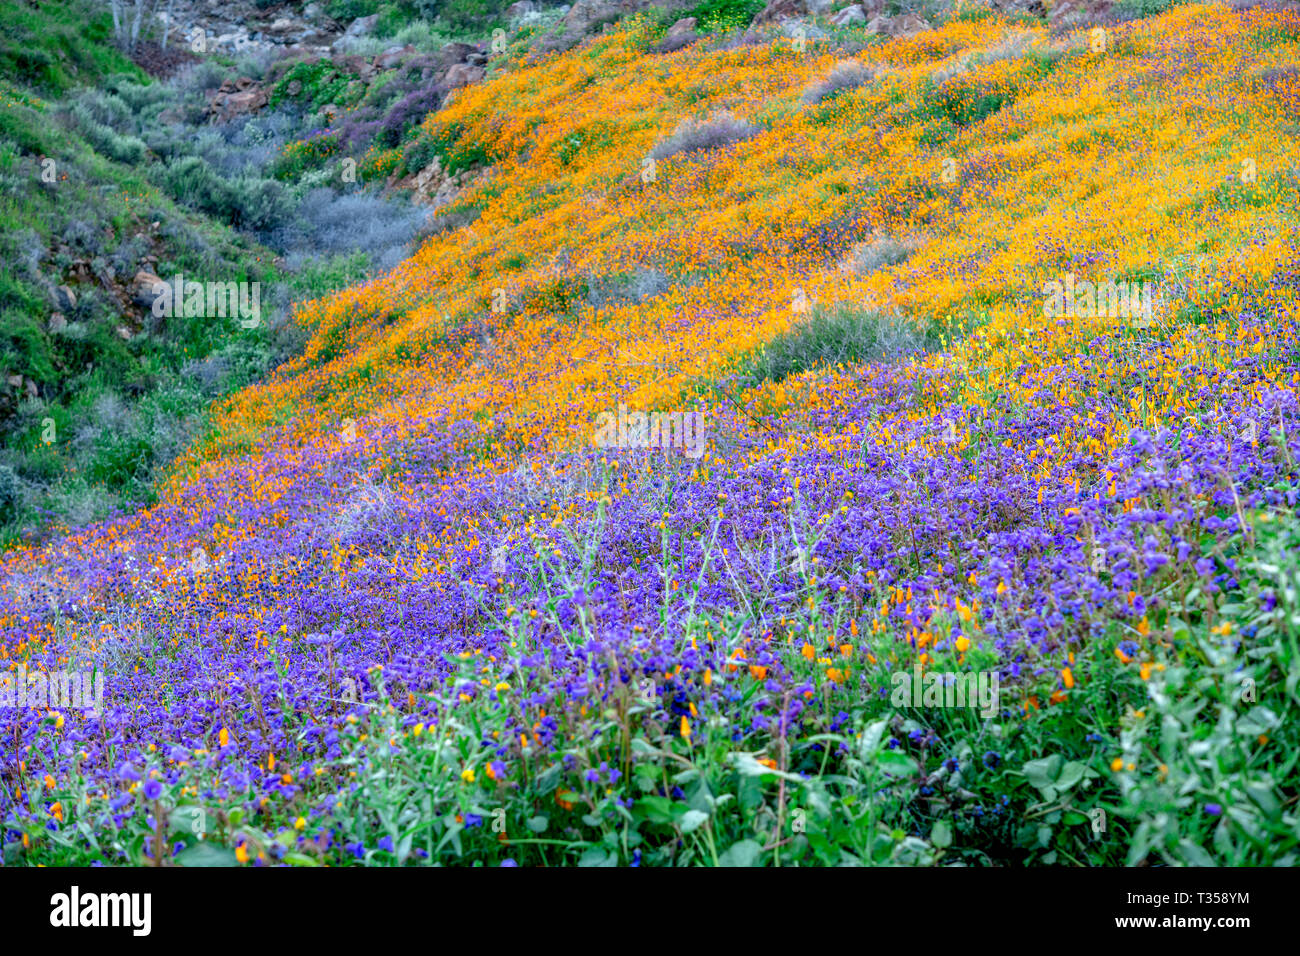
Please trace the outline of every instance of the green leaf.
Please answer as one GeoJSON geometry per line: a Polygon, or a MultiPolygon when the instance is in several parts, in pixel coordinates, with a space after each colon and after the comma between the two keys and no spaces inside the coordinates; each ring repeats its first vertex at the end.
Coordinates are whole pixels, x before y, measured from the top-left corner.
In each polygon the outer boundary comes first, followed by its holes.
{"type": "Polygon", "coordinates": [[[888,724],[888,718],[883,718],[870,724],[863,732],[860,745],[860,754],[863,760],[870,759],[879,748],[888,724]]]}
{"type": "Polygon", "coordinates": [[[177,865],[185,867],[232,867],[238,865],[238,861],[233,850],[204,842],[200,842],[193,846],[188,847],[173,858],[173,862],[177,865]]]}
{"type": "Polygon", "coordinates": [[[773,769],[761,764],[753,754],[742,752],[731,752],[727,758],[742,776],[751,777],[771,776],[797,782],[802,780],[797,774],[788,773],[773,769]]]}
{"type": "Polygon", "coordinates": [[[931,833],[931,843],[935,846],[941,848],[945,848],[951,845],[953,835],[951,825],[947,822],[942,820],[935,823],[931,833]]]}
{"type": "Polygon", "coordinates": [[[1063,759],[1058,753],[1050,756],[1026,762],[1022,767],[1022,771],[1029,782],[1038,789],[1043,790],[1053,787],[1061,772],[1063,759]]]}
{"type": "Polygon", "coordinates": [[[692,809],[686,812],[682,817],[679,825],[682,833],[690,833],[699,828],[702,824],[708,820],[709,815],[701,811],[692,809]]]}
{"type": "Polygon", "coordinates": [[[752,867],[757,866],[762,853],[762,846],[753,840],[742,840],[728,848],[718,859],[718,866],[723,867],[752,867]]]}
{"type": "Polygon", "coordinates": [[[1066,791],[1074,786],[1083,779],[1087,768],[1085,764],[1075,761],[1070,761],[1062,767],[1060,774],[1055,781],[1054,786],[1058,791],[1066,791]]]}
{"type": "Polygon", "coordinates": [[[534,833],[542,833],[546,831],[549,823],[548,817],[544,815],[538,815],[527,820],[526,825],[529,830],[534,833]]]}
{"type": "Polygon", "coordinates": [[[1210,867],[1216,866],[1214,859],[1203,847],[1184,837],[1179,843],[1179,847],[1188,863],[1193,866],[1210,867]]]}
{"type": "Polygon", "coordinates": [[[613,867],[617,865],[617,858],[600,847],[591,847],[583,854],[578,863],[578,867],[613,867]]]}
{"type": "Polygon", "coordinates": [[[916,773],[916,763],[909,755],[897,750],[882,750],[877,753],[876,760],[877,766],[886,773],[898,777],[910,776],[916,773]]]}
{"type": "Polygon", "coordinates": [[[689,809],[685,804],[674,802],[670,798],[659,796],[654,796],[638,799],[633,807],[633,816],[651,823],[675,825],[679,820],[689,809]]]}

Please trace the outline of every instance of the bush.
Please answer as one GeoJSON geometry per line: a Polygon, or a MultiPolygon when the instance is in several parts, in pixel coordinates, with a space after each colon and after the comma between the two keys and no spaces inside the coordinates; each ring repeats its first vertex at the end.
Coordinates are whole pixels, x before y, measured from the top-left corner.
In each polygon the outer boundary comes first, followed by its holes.
{"type": "Polygon", "coordinates": [[[382,146],[390,148],[398,146],[410,130],[422,123],[429,114],[438,111],[444,97],[437,87],[426,87],[411,91],[393,106],[384,117],[378,126],[377,139],[382,146]]]}
{"type": "Polygon", "coordinates": [[[8,524],[16,518],[21,498],[19,480],[12,469],[7,466],[0,465],[0,524],[8,524]]]}
{"type": "Polygon", "coordinates": [[[917,325],[907,317],[860,310],[846,304],[827,310],[817,310],[741,362],[739,378],[749,384],[759,384],[766,381],[779,382],[789,377],[812,369],[893,360],[912,352],[930,350],[939,344],[936,330],[917,325]]]}
{"type": "Polygon", "coordinates": [[[721,112],[705,121],[687,119],[680,124],[672,135],[655,146],[649,155],[656,160],[663,160],[677,155],[716,149],[728,146],[758,134],[761,128],[728,112],[721,112]]]}
{"type": "Polygon", "coordinates": [[[764,0],[705,0],[689,12],[682,15],[697,18],[698,28],[701,32],[719,32],[747,26],[766,6],[764,0]]]}
{"type": "Polygon", "coordinates": [[[845,60],[836,64],[826,77],[808,87],[802,95],[803,103],[811,105],[818,104],[833,96],[862,86],[873,80],[876,74],[871,68],[857,60],[845,60]]]}
{"type": "MultiPolygon", "coordinates": [[[[80,132],[95,151],[108,158],[130,165],[142,164],[148,152],[146,145],[138,137],[121,135],[108,125],[97,120],[94,115],[94,108],[83,102],[73,106],[72,115],[80,132]]],[[[110,100],[117,100],[124,110],[126,105],[114,96],[100,100],[101,114],[103,105],[110,100]]]]}
{"type": "Polygon", "coordinates": [[[888,235],[855,246],[849,260],[850,269],[859,276],[870,274],[884,267],[898,264],[910,257],[919,247],[919,242],[913,239],[899,239],[888,235]]]}
{"type": "Polygon", "coordinates": [[[217,217],[237,228],[265,232],[279,226],[292,209],[291,199],[280,183],[251,174],[244,174],[228,181],[220,178],[207,161],[192,156],[168,163],[161,176],[165,187],[179,202],[217,217]]]}

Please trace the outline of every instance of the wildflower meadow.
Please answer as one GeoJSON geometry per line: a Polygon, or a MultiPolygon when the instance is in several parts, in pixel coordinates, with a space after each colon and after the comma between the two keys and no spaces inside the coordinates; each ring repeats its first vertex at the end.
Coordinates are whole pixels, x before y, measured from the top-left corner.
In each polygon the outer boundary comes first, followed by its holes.
{"type": "MultiPolygon", "coordinates": [[[[312,96],[338,107],[265,160],[281,189],[312,175],[344,191],[443,184],[402,258],[298,295],[286,315],[295,345],[181,415],[193,426],[140,499],[86,523],[56,513],[9,537],[0,558],[0,833],[5,867],[699,867],[1274,867],[1300,863],[1300,19],[1294,3],[1165,3],[1072,24],[966,2],[926,11],[923,30],[874,29],[827,6],[797,20],[640,8],[566,46],[538,27],[485,27],[482,73],[400,125],[363,119],[372,88],[303,67],[267,76],[268,110],[312,96]]],[[[208,322],[225,343],[257,343],[276,332],[269,273],[255,313],[247,300],[258,275],[158,263],[167,303],[126,307],[160,322],[208,322]],[[231,283],[223,315],[183,310],[189,280],[231,283]]],[[[52,443],[33,428],[22,441],[52,457],[74,455],[76,407],[52,443]]]]}

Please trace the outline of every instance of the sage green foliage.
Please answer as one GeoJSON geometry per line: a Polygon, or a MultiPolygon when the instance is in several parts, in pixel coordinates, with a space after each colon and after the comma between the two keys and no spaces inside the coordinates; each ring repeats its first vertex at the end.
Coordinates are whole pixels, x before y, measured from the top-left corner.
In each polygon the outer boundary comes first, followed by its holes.
{"type": "Polygon", "coordinates": [[[831,308],[811,307],[808,316],[795,322],[790,329],[775,336],[763,346],[741,359],[737,373],[740,380],[750,384],[782,381],[794,375],[813,370],[896,359],[914,351],[936,349],[940,343],[938,326],[927,327],[908,317],[845,305],[831,308]]]}

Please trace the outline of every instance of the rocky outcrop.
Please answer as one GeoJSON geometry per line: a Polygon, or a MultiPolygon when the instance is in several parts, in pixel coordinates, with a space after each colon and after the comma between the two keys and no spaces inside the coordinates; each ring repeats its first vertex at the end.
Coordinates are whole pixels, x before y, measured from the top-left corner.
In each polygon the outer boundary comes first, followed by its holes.
{"type": "Polygon", "coordinates": [[[490,169],[466,170],[450,175],[446,173],[439,158],[435,156],[431,163],[418,173],[404,179],[390,179],[387,185],[391,189],[410,189],[412,202],[431,206],[437,209],[450,203],[468,186],[490,174],[490,169]]]}
{"type": "Polygon", "coordinates": [[[651,51],[657,53],[668,53],[677,51],[693,44],[699,40],[699,36],[696,32],[697,20],[694,16],[677,20],[670,28],[664,37],[651,47],[651,51]]]}
{"type": "Polygon", "coordinates": [[[225,81],[209,100],[208,115],[214,121],[227,122],[239,115],[256,112],[268,104],[268,93],[256,82],[248,77],[241,77],[237,79],[225,81]]]}
{"type": "Polygon", "coordinates": [[[825,15],[832,10],[832,0],[769,0],[768,5],[754,18],[753,25],[758,26],[777,23],[786,20],[825,15]]]}

